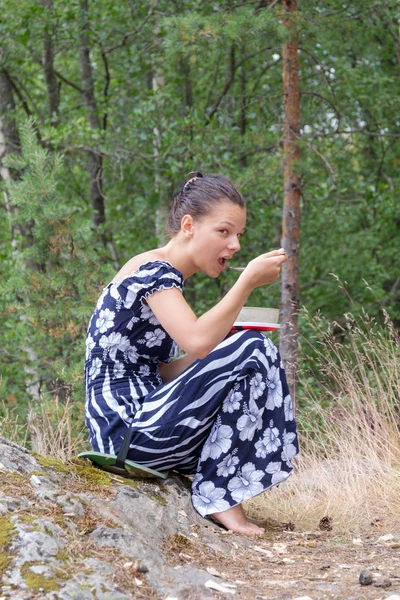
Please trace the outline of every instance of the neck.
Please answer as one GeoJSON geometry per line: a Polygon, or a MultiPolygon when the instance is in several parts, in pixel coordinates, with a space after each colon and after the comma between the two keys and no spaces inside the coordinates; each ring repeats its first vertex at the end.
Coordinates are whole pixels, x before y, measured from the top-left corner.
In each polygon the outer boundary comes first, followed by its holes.
{"type": "Polygon", "coordinates": [[[185,280],[196,272],[197,270],[187,251],[187,243],[186,239],[180,239],[179,233],[169,241],[166,246],[159,248],[159,250],[164,260],[168,262],[182,273],[183,277],[185,280]]]}

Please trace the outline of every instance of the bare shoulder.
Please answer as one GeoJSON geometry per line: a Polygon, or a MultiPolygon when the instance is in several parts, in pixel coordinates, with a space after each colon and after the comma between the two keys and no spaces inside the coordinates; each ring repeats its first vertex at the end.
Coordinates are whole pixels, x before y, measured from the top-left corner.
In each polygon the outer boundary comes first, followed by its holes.
{"type": "Polygon", "coordinates": [[[129,276],[133,273],[142,265],[148,262],[156,260],[163,260],[162,252],[158,249],[155,249],[141,253],[131,258],[120,270],[115,276],[111,282],[117,283],[121,281],[125,278],[129,276]]]}

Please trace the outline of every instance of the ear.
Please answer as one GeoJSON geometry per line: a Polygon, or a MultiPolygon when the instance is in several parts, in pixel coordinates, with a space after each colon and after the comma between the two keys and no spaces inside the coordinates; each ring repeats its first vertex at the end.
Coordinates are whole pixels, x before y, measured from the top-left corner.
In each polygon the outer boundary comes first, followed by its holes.
{"type": "Polygon", "coordinates": [[[193,236],[194,228],[194,221],[192,216],[190,215],[185,215],[182,217],[181,224],[181,231],[183,232],[186,237],[190,238],[193,236]]]}

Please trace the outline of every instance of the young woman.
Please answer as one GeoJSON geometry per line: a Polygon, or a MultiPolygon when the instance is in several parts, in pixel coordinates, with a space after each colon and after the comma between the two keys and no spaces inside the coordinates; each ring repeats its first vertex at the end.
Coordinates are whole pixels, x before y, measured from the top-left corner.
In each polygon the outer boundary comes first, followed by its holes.
{"type": "Polygon", "coordinates": [[[240,238],[245,231],[246,213],[243,197],[223,175],[191,173],[187,182],[175,196],[170,211],[167,228],[171,238],[167,245],[138,255],[130,259],[103,291],[89,325],[85,368],[86,404],[86,420],[93,450],[117,455],[125,438],[129,444],[128,458],[147,467],[161,470],[174,469],[194,476],[192,487],[192,501],[195,509],[204,517],[210,516],[232,531],[258,535],[264,530],[245,516],[242,502],[285,480],[292,470],[291,460],[298,452],[295,422],[284,370],[277,350],[270,340],[259,332],[245,331],[230,335],[231,327],[252,290],[276,280],[287,257],[283,249],[267,252],[250,261],[228,293],[210,310],[197,318],[182,295],[183,281],[199,270],[213,278],[217,278],[240,247],[240,238]],[[186,354],[181,358],[172,360],[178,345],[186,354]]]}

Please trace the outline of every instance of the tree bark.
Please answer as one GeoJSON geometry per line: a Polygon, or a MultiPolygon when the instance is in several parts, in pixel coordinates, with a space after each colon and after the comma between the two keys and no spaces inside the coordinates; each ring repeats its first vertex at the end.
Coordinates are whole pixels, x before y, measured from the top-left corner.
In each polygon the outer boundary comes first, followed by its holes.
{"type": "Polygon", "coordinates": [[[300,157],[299,139],[300,135],[300,97],[298,51],[298,40],[295,22],[297,11],[297,0],[282,0],[284,11],[283,25],[288,29],[288,41],[284,44],[282,53],[283,65],[284,112],[284,135],[283,139],[284,161],[284,199],[282,229],[282,246],[287,251],[288,259],[282,270],[281,319],[280,353],[287,372],[289,386],[294,402],[296,394],[297,354],[298,317],[299,299],[299,239],[300,217],[301,177],[296,168],[300,157]]]}
{"type": "Polygon", "coordinates": [[[49,17],[49,22],[45,28],[43,42],[43,56],[42,61],[45,79],[48,92],[48,101],[50,117],[54,118],[54,125],[59,122],[57,118],[60,100],[60,87],[54,67],[54,47],[52,35],[50,28],[50,16],[53,6],[53,0],[40,0],[40,4],[46,9],[49,17]]]}
{"type": "MultiPolygon", "coordinates": [[[[168,212],[168,207],[161,181],[160,169],[161,149],[161,130],[156,124],[153,128],[153,143],[154,189],[158,197],[158,204],[155,217],[155,231],[159,246],[166,244],[165,223],[168,212]]],[[[157,98],[157,91],[164,86],[164,77],[159,64],[154,64],[153,68],[151,85],[159,108],[158,113],[163,114],[157,98]]]]}
{"type": "MultiPolygon", "coordinates": [[[[247,117],[246,113],[247,103],[247,90],[246,71],[246,67],[244,64],[241,66],[240,79],[240,117],[239,121],[240,125],[240,134],[243,142],[246,134],[247,124],[247,117]]],[[[240,165],[244,168],[247,167],[247,158],[246,154],[242,152],[239,158],[240,165]]],[[[241,51],[242,56],[245,56],[246,50],[243,43],[241,51]]]]}
{"type": "Polygon", "coordinates": [[[3,122],[2,128],[4,137],[5,150],[5,154],[10,154],[19,152],[20,148],[20,144],[18,132],[14,118],[9,116],[10,114],[14,114],[15,106],[11,83],[5,71],[0,70],[0,112],[3,122]]]}
{"type": "MultiPolygon", "coordinates": [[[[88,0],[80,0],[80,26],[79,49],[79,62],[82,85],[82,95],[84,104],[86,108],[89,124],[91,129],[101,131],[101,125],[95,98],[94,80],[90,56],[89,31],[88,0]]],[[[92,219],[95,226],[98,227],[105,223],[105,213],[104,198],[102,188],[102,155],[89,150],[88,155],[89,187],[89,191],[92,208],[92,219]]],[[[102,235],[104,246],[106,242],[104,235],[102,235]]]]}

